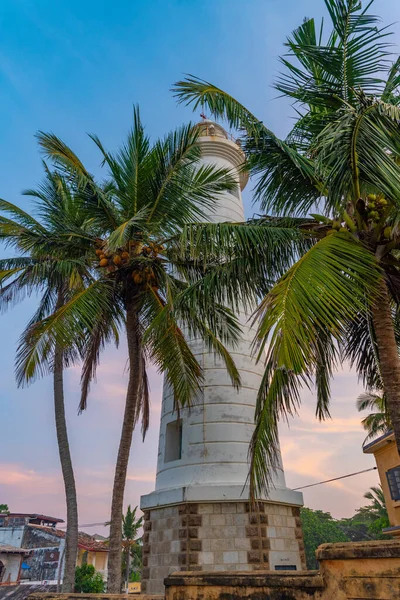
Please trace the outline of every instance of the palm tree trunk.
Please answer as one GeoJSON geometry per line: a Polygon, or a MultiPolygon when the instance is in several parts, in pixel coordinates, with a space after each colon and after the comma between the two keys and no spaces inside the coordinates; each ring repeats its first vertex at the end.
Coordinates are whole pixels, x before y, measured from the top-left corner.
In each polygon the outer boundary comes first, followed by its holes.
{"type": "Polygon", "coordinates": [[[127,319],[126,323],[129,361],[129,378],[123,423],[120,442],[115,471],[111,512],[110,527],[107,593],[120,593],[121,589],[122,570],[122,523],[124,492],[133,432],[136,420],[137,406],[139,399],[141,376],[141,350],[138,332],[138,323],[136,310],[132,307],[127,307],[127,319]]]}
{"type": "Polygon", "coordinates": [[[372,309],[372,315],[378,350],[381,374],[383,382],[383,386],[387,401],[387,406],[393,429],[395,436],[397,447],[400,453],[400,362],[393,323],[389,295],[386,283],[383,279],[379,291],[379,296],[372,309]]]}
{"type": "Polygon", "coordinates": [[[63,379],[63,353],[60,347],[56,345],[54,356],[54,404],[57,439],[65,491],[67,511],[67,524],[65,546],[64,575],[62,589],[63,592],[74,592],[75,575],[76,559],[78,543],[78,515],[76,489],[68,438],[65,413],[63,379]]]}
{"type": "Polygon", "coordinates": [[[129,578],[130,574],[130,546],[129,544],[130,540],[128,540],[128,542],[126,554],[126,591],[128,591],[129,578]]]}

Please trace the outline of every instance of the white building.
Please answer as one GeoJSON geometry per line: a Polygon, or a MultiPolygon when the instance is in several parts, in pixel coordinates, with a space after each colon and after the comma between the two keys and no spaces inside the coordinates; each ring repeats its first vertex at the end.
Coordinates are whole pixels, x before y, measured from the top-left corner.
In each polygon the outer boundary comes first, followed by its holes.
{"type": "MultiPolygon", "coordinates": [[[[191,348],[204,370],[203,402],[189,409],[181,410],[179,418],[173,408],[173,396],[168,386],[164,385],[159,441],[158,463],[155,492],[141,498],[141,506],[145,513],[143,591],[151,594],[163,592],[163,580],[170,572],[188,570],[219,571],[223,570],[290,569],[301,569],[304,562],[304,549],[299,518],[299,508],[302,504],[302,494],[287,489],[282,467],[276,474],[268,498],[260,498],[257,508],[253,510],[248,502],[248,489],[245,485],[248,473],[248,447],[254,428],[254,415],[256,399],[264,367],[252,360],[250,346],[255,334],[248,324],[249,315],[243,313],[239,315],[243,330],[242,341],[231,352],[241,376],[242,386],[239,391],[234,389],[222,361],[206,351],[201,340],[191,341],[191,348]]],[[[205,121],[198,125],[202,129],[199,141],[202,153],[202,163],[236,170],[239,184],[236,190],[224,193],[216,202],[214,211],[210,211],[209,220],[215,222],[236,222],[245,220],[241,193],[247,182],[246,175],[239,172],[244,156],[240,148],[219,124],[205,121]]]]}

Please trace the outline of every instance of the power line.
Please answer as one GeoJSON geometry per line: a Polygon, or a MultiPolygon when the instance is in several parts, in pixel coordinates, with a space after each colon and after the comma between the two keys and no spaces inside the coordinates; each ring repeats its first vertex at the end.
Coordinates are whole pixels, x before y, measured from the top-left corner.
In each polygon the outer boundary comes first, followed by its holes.
{"type": "MultiPolygon", "coordinates": [[[[87,527],[104,526],[108,526],[107,522],[98,522],[98,523],[80,524],[79,523],[78,527],[87,527]]],[[[65,529],[66,527],[66,525],[61,525],[63,526],[59,526],[59,529],[65,529]]]]}
{"type": "Polygon", "coordinates": [[[369,472],[378,468],[376,466],[374,467],[357,472],[338,477],[323,481],[303,486],[297,488],[293,488],[293,491],[296,491],[312,487],[331,482],[351,477],[368,472],[369,472]]]}
{"type": "MultiPolygon", "coordinates": [[[[368,472],[375,470],[377,470],[377,466],[357,472],[338,477],[323,481],[303,486],[297,488],[293,488],[293,491],[297,491],[308,488],[320,485],[339,480],[351,477],[368,472]]],[[[79,523],[79,527],[87,527],[104,526],[108,526],[108,522],[96,522],[98,523],[80,524],[79,523]]],[[[66,528],[66,525],[58,527],[61,529],[66,528]]]]}

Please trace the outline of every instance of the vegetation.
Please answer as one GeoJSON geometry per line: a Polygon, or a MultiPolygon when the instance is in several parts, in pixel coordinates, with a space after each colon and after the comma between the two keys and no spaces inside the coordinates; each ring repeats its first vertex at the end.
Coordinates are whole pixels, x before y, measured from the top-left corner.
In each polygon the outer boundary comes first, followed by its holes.
{"type": "MultiPolygon", "coordinates": [[[[54,348],[62,348],[65,357],[83,356],[81,411],[86,408],[90,384],[95,374],[102,348],[111,340],[118,342],[120,331],[125,330],[128,344],[129,378],[120,444],[116,463],[111,512],[108,592],[119,593],[121,585],[122,508],[133,429],[141,416],[143,436],[149,421],[149,400],[146,366],[149,359],[163,372],[174,394],[176,404],[182,406],[194,401],[201,387],[203,371],[188,346],[181,325],[188,334],[203,338],[209,349],[222,357],[234,386],[240,386],[239,374],[225,346],[227,342],[234,345],[240,334],[240,328],[231,309],[224,306],[227,289],[236,300],[241,284],[245,291],[242,295],[254,299],[256,293],[251,281],[251,269],[264,269],[262,246],[263,230],[258,227],[234,225],[196,225],[217,202],[221,193],[238,185],[229,171],[199,164],[200,150],[197,144],[198,130],[190,124],[151,144],[144,132],[138,109],[135,108],[133,128],[117,154],[110,154],[96,137],[92,136],[108,170],[107,180],[99,185],[72,150],[54,135],[41,133],[37,138],[46,157],[52,160],[58,177],[65,177],[72,197],[80,200],[88,225],[63,223],[63,237],[51,246],[51,256],[58,255],[61,266],[72,259],[89,270],[88,281],[56,307],[46,305],[46,310],[36,316],[23,339],[23,349],[18,358],[18,372],[27,373],[45,372],[54,348]],[[221,240],[225,243],[225,257],[230,276],[236,283],[224,287],[221,261],[215,251],[221,240]],[[248,267],[246,253],[255,259],[248,267]],[[227,260],[236,255],[240,258],[235,261],[227,260]]],[[[34,247],[41,261],[47,255],[47,249],[35,243],[34,247]]]]}
{"type": "Polygon", "coordinates": [[[86,259],[87,247],[79,241],[81,237],[67,238],[65,231],[82,232],[87,224],[87,216],[83,209],[82,201],[77,195],[72,193],[64,178],[59,174],[52,172],[44,165],[46,175],[40,186],[23,193],[33,199],[35,216],[4,200],[0,200],[0,238],[17,253],[17,257],[0,260],[0,305],[4,311],[35,292],[38,296],[38,307],[21,337],[17,353],[16,370],[18,384],[23,385],[32,382],[39,376],[49,373],[53,375],[55,421],[58,447],[64,483],[67,511],[66,547],[64,566],[63,592],[73,591],[78,539],[78,514],[75,481],[68,438],[64,399],[63,370],[75,362],[82,354],[84,346],[71,345],[67,350],[58,337],[47,343],[46,351],[39,361],[31,348],[31,339],[37,323],[45,319],[54,312],[62,309],[75,294],[80,294],[93,279],[86,259]]]}
{"type": "Polygon", "coordinates": [[[357,401],[357,408],[359,412],[361,412],[368,409],[373,411],[364,418],[361,422],[364,429],[367,433],[364,443],[369,441],[380,435],[382,435],[391,429],[390,418],[387,409],[386,400],[384,395],[371,392],[360,395],[357,401]]]}
{"type": "Polygon", "coordinates": [[[177,83],[174,89],[178,100],[193,107],[206,106],[213,116],[226,119],[231,127],[240,129],[250,171],[256,178],[255,199],[269,216],[260,219],[257,224],[270,229],[270,248],[279,243],[274,226],[278,223],[309,243],[310,247],[296,248],[297,255],[289,266],[286,246],[278,263],[264,285],[268,289],[256,312],[259,324],[255,348],[259,360],[265,360],[265,373],[257,402],[256,427],[251,446],[251,491],[254,496],[268,489],[271,471],[277,467],[278,419],[295,414],[301,400],[301,387],[315,387],[317,394],[316,414],[321,419],[329,418],[330,380],[333,372],[345,360],[354,366],[368,391],[383,389],[397,445],[400,450],[400,363],[398,351],[400,284],[399,258],[400,240],[398,223],[400,203],[400,108],[400,58],[392,64],[389,59],[388,30],[378,26],[378,18],[370,13],[371,1],[364,10],[358,0],[324,0],[333,26],[329,35],[311,19],[306,20],[287,40],[287,54],[281,60],[284,70],[276,85],[279,92],[294,101],[297,118],[294,127],[285,140],[280,139],[246,108],[228,94],[211,83],[192,77],[177,83]]]}
{"type": "Polygon", "coordinates": [[[301,508],[301,514],[302,526],[304,539],[307,567],[309,569],[318,569],[318,563],[315,556],[315,553],[319,545],[330,542],[345,542],[350,540],[340,527],[337,521],[332,518],[331,514],[320,510],[314,510],[307,508],[301,508]]]}
{"type": "Polygon", "coordinates": [[[360,508],[353,517],[336,520],[328,513],[307,508],[301,509],[301,515],[307,565],[308,569],[318,569],[318,563],[315,557],[316,550],[320,544],[351,541],[355,542],[360,541],[379,539],[388,539],[388,535],[382,534],[382,529],[389,527],[389,521],[382,489],[378,487],[373,487],[363,496],[372,502],[368,505],[360,508]]]}
{"type": "Polygon", "coordinates": [[[101,573],[97,572],[96,571],[94,566],[89,564],[84,564],[76,568],[75,575],[75,593],[103,593],[105,585],[101,573]]]}
{"type": "Polygon", "coordinates": [[[0,513],[5,514],[10,513],[9,508],[7,504],[0,504],[0,513]]]}
{"type": "Polygon", "coordinates": [[[136,518],[136,512],[138,508],[137,505],[132,511],[130,505],[128,505],[127,512],[122,518],[122,530],[123,542],[125,570],[126,587],[131,579],[130,577],[131,573],[131,558],[134,558],[134,567],[137,567],[137,555],[135,552],[132,557],[133,548],[138,545],[138,532],[143,523],[143,517],[136,518]]]}

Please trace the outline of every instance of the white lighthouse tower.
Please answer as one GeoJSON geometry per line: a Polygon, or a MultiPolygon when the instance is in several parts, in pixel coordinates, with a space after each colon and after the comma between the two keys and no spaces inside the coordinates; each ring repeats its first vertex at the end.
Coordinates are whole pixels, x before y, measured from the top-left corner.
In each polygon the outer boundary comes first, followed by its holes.
{"type": "MultiPolygon", "coordinates": [[[[142,581],[143,591],[150,594],[163,592],[163,579],[173,571],[245,571],[264,569],[279,570],[298,570],[304,567],[304,549],[298,508],[303,504],[301,493],[286,488],[283,467],[276,474],[268,497],[260,498],[255,508],[248,501],[248,489],[245,485],[248,473],[248,449],[253,431],[256,399],[264,367],[252,360],[250,346],[255,334],[248,324],[249,315],[239,314],[243,332],[241,343],[230,351],[240,373],[242,385],[239,392],[233,387],[222,361],[207,351],[202,341],[191,341],[191,348],[204,370],[203,402],[175,413],[171,389],[164,384],[159,441],[158,461],[155,492],[141,498],[141,507],[145,514],[142,581]]],[[[206,120],[199,124],[202,163],[236,170],[239,184],[236,189],[219,197],[209,219],[214,222],[236,222],[245,220],[241,193],[247,182],[247,176],[239,171],[244,159],[243,152],[220,125],[206,120]]]]}

